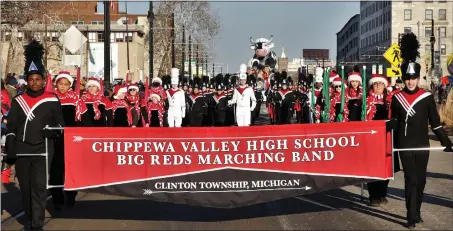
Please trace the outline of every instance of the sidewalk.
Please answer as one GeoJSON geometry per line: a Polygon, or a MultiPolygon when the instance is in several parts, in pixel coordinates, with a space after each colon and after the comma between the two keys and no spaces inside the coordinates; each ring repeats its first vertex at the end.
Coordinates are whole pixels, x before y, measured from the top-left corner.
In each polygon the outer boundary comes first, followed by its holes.
{"type": "Polygon", "coordinates": [[[21,197],[19,189],[19,185],[14,175],[12,175],[10,179],[12,181],[8,184],[1,184],[1,218],[2,222],[6,219],[17,214],[17,213],[21,212],[22,209],[21,204],[21,197]]]}

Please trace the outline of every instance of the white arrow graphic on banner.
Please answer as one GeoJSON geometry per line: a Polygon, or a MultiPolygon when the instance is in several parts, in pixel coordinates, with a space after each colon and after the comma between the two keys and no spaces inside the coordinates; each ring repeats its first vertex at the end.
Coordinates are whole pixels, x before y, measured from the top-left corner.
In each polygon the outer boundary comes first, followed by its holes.
{"type": "Polygon", "coordinates": [[[281,188],[261,189],[251,189],[237,190],[209,191],[210,190],[199,191],[154,191],[150,189],[143,189],[144,192],[143,195],[148,195],[160,193],[170,193],[174,194],[179,193],[218,193],[237,192],[243,192],[262,191],[270,191],[289,190],[309,190],[313,187],[306,186],[305,187],[293,188],[281,188]]]}
{"type": "Polygon", "coordinates": [[[177,137],[173,138],[174,137],[158,138],[113,138],[109,137],[91,138],[84,138],[80,136],[73,136],[74,139],[73,142],[79,142],[83,140],[170,140],[168,139],[175,140],[197,140],[201,139],[204,140],[208,139],[212,140],[227,139],[252,139],[273,138],[277,138],[284,137],[282,138],[293,137],[297,137],[320,136],[324,136],[341,135],[364,134],[374,134],[378,133],[378,132],[374,130],[369,130],[371,131],[357,132],[351,132],[331,133],[309,134],[288,135],[268,136],[261,136],[239,137],[200,137],[194,138],[196,137],[181,138],[177,137]]]}

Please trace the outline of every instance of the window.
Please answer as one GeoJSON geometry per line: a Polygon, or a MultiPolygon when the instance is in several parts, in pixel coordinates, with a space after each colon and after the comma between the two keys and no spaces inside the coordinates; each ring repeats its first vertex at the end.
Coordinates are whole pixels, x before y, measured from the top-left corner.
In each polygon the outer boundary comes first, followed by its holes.
{"type": "Polygon", "coordinates": [[[118,42],[124,42],[124,40],[123,33],[115,33],[115,41],[118,42]]]}
{"type": "Polygon", "coordinates": [[[404,12],[404,20],[407,21],[411,20],[412,18],[412,10],[408,9],[405,9],[404,12]]]}
{"type": "Polygon", "coordinates": [[[125,38],[128,42],[132,42],[133,40],[133,33],[132,32],[128,32],[127,35],[125,32],[125,38]]]}
{"type": "Polygon", "coordinates": [[[94,25],[103,25],[104,23],[104,21],[91,21],[91,24],[94,25]]]}
{"type": "Polygon", "coordinates": [[[89,32],[88,36],[89,42],[96,42],[97,40],[97,33],[93,32],[89,32]]]}
{"type": "Polygon", "coordinates": [[[440,32],[440,36],[442,37],[446,37],[446,27],[439,27],[440,32]]]}
{"type": "Polygon", "coordinates": [[[441,44],[441,53],[440,51],[441,55],[446,55],[446,44],[441,44]]]}
{"type": "Polygon", "coordinates": [[[425,36],[429,37],[432,36],[432,31],[433,33],[432,28],[433,27],[425,27],[425,36]]]}
{"type": "Polygon", "coordinates": [[[404,3],[411,3],[413,1],[409,0],[405,0],[404,3]]]}
{"type": "Polygon", "coordinates": [[[71,24],[74,25],[83,25],[84,23],[84,21],[71,21],[71,24]]]}
{"type": "Polygon", "coordinates": [[[55,21],[55,24],[59,24],[60,25],[64,24],[63,21],[55,21]]]}
{"type": "Polygon", "coordinates": [[[433,18],[433,10],[431,9],[425,9],[425,20],[432,20],[433,18]]]}
{"type": "Polygon", "coordinates": [[[431,45],[429,44],[425,44],[425,54],[429,54],[431,51],[431,45]]]}
{"type": "Polygon", "coordinates": [[[444,0],[440,0],[437,2],[442,3],[446,3],[448,1],[444,0]]]}
{"type": "Polygon", "coordinates": [[[446,9],[439,9],[439,20],[446,20],[446,9]]]}
{"type": "Polygon", "coordinates": [[[404,27],[404,32],[405,34],[413,32],[411,30],[411,27],[404,27]]]}
{"type": "Polygon", "coordinates": [[[102,32],[97,32],[97,38],[98,42],[104,42],[104,33],[102,32]]]}

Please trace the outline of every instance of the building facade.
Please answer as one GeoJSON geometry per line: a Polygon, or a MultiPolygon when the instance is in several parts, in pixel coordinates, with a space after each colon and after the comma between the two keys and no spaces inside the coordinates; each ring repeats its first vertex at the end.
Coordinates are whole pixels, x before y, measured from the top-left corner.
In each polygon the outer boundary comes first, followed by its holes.
{"type": "MultiPolygon", "coordinates": [[[[364,64],[370,67],[367,69],[371,75],[371,65],[374,63],[384,64],[384,69],[391,66],[382,56],[385,51],[393,44],[398,44],[399,34],[410,32],[416,34],[420,42],[420,58],[418,61],[422,67],[421,72],[421,86],[427,86],[432,82],[430,70],[431,64],[431,50],[430,37],[433,30],[436,38],[435,51],[439,51],[440,55],[440,63],[442,70],[442,76],[448,74],[446,66],[446,60],[448,56],[452,51],[453,43],[453,1],[438,0],[436,1],[361,1],[360,6],[360,57],[364,64]],[[431,27],[431,19],[434,19],[434,28],[431,27]]],[[[396,79],[392,78],[392,83],[396,79]]]]}
{"type": "Polygon", "coordinates": [[[337,38],[337,55],[336,60],[339,65],[343,64],[347,65],[350,64],[354,65],[360,61],[360,57],[359,50],[360,46],[359,44],[360,34],[359,30],[360,18],[360,14],[357,14],[352,17],[349,20],[341,30],[336,34],[337,38]]]}

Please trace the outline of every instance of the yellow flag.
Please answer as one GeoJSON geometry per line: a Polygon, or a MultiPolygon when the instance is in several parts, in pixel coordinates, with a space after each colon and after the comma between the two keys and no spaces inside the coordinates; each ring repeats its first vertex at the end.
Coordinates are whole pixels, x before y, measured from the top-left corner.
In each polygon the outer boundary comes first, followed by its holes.
{"type": "Polygon", "coordinates": [[[447,62],[447,66],[448,72],[451,73],[449,74],[453,76],[453,53],[448,57],[447,62]]]}

